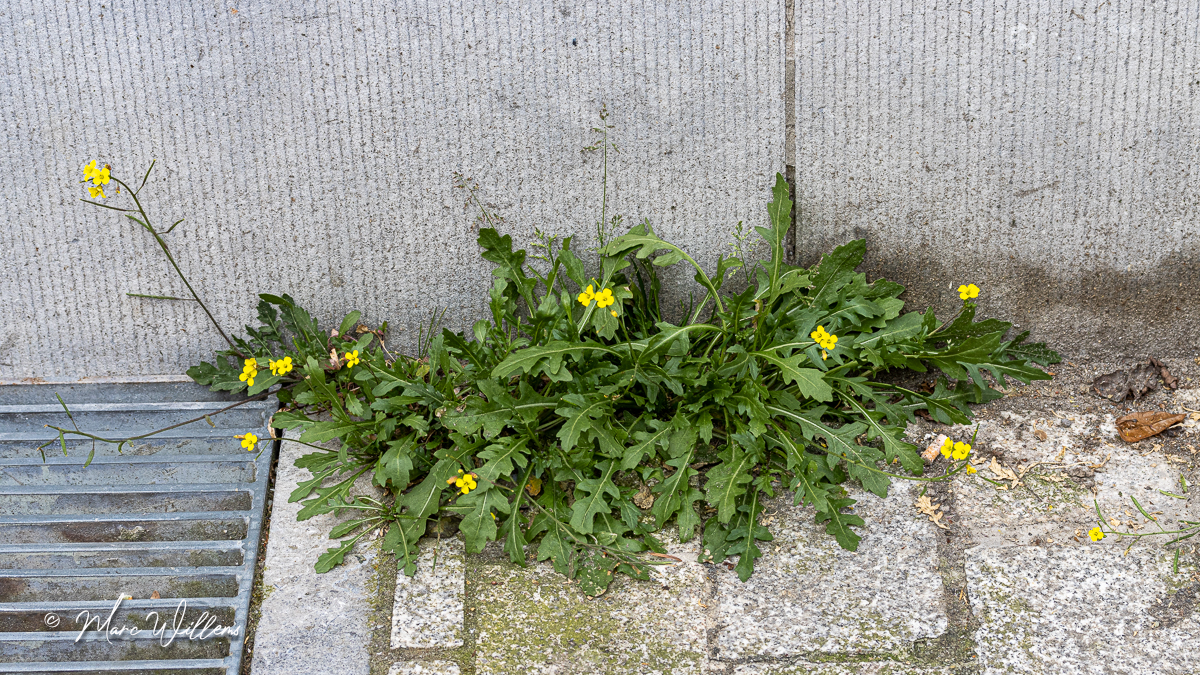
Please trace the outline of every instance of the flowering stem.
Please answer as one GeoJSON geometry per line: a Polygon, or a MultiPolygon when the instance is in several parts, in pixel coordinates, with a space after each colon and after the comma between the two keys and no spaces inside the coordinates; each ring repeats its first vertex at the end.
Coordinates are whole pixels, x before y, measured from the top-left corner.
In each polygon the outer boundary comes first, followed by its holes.
{"type": "MultiPolygon", "coordinates": [[[[118,183],[128,191],[142,217],[140,221],[131,216],[127,217],[137,222],[153,236],[169,262],[185,285],[192,297],[200,306],[223,339],[240,358],[245,358],[245,356],[225,333],[208,308],[192,287],[170,252],[166,243],[150,223],[150,220],[139,200],[135,191],[122,181],[114,177],[112,180],[118,183]]],[[[150,173],[148,168],[147,177],[150,173]]],[[[142,185],[146,184],[144,179],[142,185]]]]}
{"type": "MultiPolygon", "coordinates": [[[[68,430],[52,425],[43,425],[62,434],[76,435],[108,443],[116,443],[119,447],[130,441],[147,438],[169,430],[205,420],[210,417],[251,402],[265,399],[270,393],[264,392],[235,403],[211,413],[140,435],[121,439],[110,439],[77,430],[68,430]]],[[[51,441],[41,447],[53,442],[51,441]]]]}

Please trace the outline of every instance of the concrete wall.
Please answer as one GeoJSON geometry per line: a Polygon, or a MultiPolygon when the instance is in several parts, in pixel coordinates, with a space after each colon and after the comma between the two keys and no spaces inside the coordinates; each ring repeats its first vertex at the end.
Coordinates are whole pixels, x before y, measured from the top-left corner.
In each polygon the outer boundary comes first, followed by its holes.
{"type": "Polygon", "coordinates": [[[553,233],[591,235],[599,205],[599,157],[579,151],[592,140],[600,104],[608,104],[621,152],[612,164],[611,207],[634,221],[644,217],[712,262],[738,220],[761,223],[773,174],[795,165],[800,213],[795,252],[803,262],[851,236],[869,239],[869,269],[908,284],[911,303],[950,308],[959,282],[981,285],[983,312],[1015,320],[1073,355],[1191,354],[1200,338],[1196,225],[1200,2],[951,3],[735,1],[293,2],[186,3],[174,0],[82,4],[19,0],[0,7],[0,158],[7,170],[6,201],[0,220],[0,381],[24,378],[140,377],[178,373],[221,344],[199,309],[186,303],[128,298],[126,292],[178,295],[183,289],[138,226],[79,202],[81,164],[98,158],[129,178],[159,159],[146,199],[161,224],[188,217],[169,238],[185,270],[228,328],[250,321],[256,292],[289,292],[329,323],[350,307],[405,329],[395,340],[404,344],[437,307],[457,329],[480,314],[490,274],[474,243],[474,215],[451,183],[454,170],[473,176],[518,242],[529,242],[534,226],[553,233]]]}
{"type": "Polygon", "coordinates": [[[782,2],[731,0],[572,2],[568,0],[344,2],[144,2],[54,3],[40,0],[8,3],[1,9],[0,160],[6,169],[6,204],[0,220],[0,379],[140,376],[181,372],[222,344],[194,304],[125,297],[126,292],[177,295],[183,292],[147,234],[118,215],[81,203],[81,166],[96,157],[126,178],[138,175],[154,157],[160,161],[145,195],[160,224],[188,217],[169,238],[182,266],[223,323],[236,329],[251,319],[257,292],[288,292],[328,322],[352,308],[406,330],[395,339],[402,344],[440,307],[453,327],[469,326],[484,310],[491,267],[479,258],[473,214],[451,182],[454,170],[474,177],[519,244],[530,241],[534,226],[558,235],[581,234],[580,253],[588,244],[600,206],[600,157],[580,151],[593,141],[601,105],[607,103],[620,152],[611,163],[610,208],[635,220],[648,216],[664,235],[683,240],[714,261],[737,221],[763,217],[775,171],[782,171],[784,26],[782,2]]]}
{"type": "Polygon", "coordinates": [[[965,0],[951,3],[839,2],[818,0],[798,3],[796,114],[801,214],[798,243],[801,260],[813,260],[821,249],[855,236],[867,237],[871,271],[906,283],[909,303],[952,308],[958,284],[973,282],[982,287],[981,312],[1013,320],[1077,358],[1163,355],[1194,356],[1200,337],[1200,310],[1193,299],[1200,288],[1197,155],[1200,138],[1200,3],[1193,1],[1030,2],[965,0]]]}

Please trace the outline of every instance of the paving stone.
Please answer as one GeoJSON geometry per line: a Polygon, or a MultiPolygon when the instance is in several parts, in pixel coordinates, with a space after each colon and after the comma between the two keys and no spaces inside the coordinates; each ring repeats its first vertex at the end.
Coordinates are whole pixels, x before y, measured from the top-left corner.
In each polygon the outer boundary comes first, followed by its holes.
{"type": "Polygon", "coordinates": [[[444,538],[439,541],[423,541],[415,577],[409,577],[401,573],[397,575],[392,618],[391,639],[392,648],[462,647],[464,592],[464,544],[456,538],[444,538]]]}
{"type": "MultiPolygon", "coordinates": [[[[1131,495],[1167,529],[1175,529],[1180,518],[1195,519],[1200,513],[1200,491],[1191,491],[1183,500],[1163,493],[1181,494],[1180,471],[1185,466],[1153,451],[1153,445],[1131,446],[1117,440],[1112,415],[1074,415],[1060,419],[1038,411],[1022,414],[1003,412],[1003,419],[981,422],[974,453],[980,461],[977,475],[959,474],[953,484],[959,525],[966,528],[975,543],[997,546],[1016,544],[1087,545],[1086,531],[1096,525],[1096,501],[1107,518],[1119,518],[1123,530],[1157,527],[1139,514],[1131,495]],[[1015,472],[1040,462],[1048,463],[1032,467],[1015,489],[989,468],[993,452],[999,453],[998,462],[1015,472]],[[1047,438],[1033,434],[1041,430],[1047,438]],[[1004,483],[1000,487],[989,480],[1004,483]]],[[[955,426],[948,434],[955,439],[968,439],[973,429],[955,426]]]]}
{"type": "MultiPolygon", "coordinates": [[[[341,675],[367,675],[369,671],[367,645],[371,639],[368,620],[375,556],[374,549],[361,543],[345,558],[345,562],[324,574],[318,574],[312,569],[318,557],[334,544],[327,535],[335,525],[354,514],[323,514],[302,522],[295,520],[302,504],[287,502],[288,495],[300,481],[311,479],[311,473],[294,465],[296,458],[313,451],[308,447],[284,440],[281,446],[263,578],[264,598],[256,631],[252,668],[253,675],[326,675],[335,671],[341,675]]],[[[370,494],[369,476],[355,484],[359,493],[370,494]]]]}
{"type": "Polygon", "coordinates": [[[426,662],[408,662],[394,663],[388,671],[388,675],[460,675],[460,670],[457,664],[447,661],[428,661],[426,662]]]}
{"type": "Polygon", "coordinates": [[[738,666],[732,670],[732,675],[950,675],[954,670],[948,667],[942,668],[919,666],[894,662],[857,662],[845,664],[830,664],[792,662],[785,664],[748,664],[738,666]]]}
{"type": "Polygon", "coordinates": [[[718,628],[717,639],[718,659],[797,656],[810,652],[875,652],[902,649],[918,639],[934,637],[945,632],[948,622],[943,606],[943,584],[937,568],[936,529],[912,508],[916,493],[911,483],[896,482],[887,499],[857,492],[854,512],[867,522],[857,553],[843,550],[814,520],[812,508],[793,507],[790,496],[770,503],[766,517],[776,539],[766,544],[753,576],[744,584],[726,566],[717,566],[718,628]]]}
{"type": "Polygon", "coordinates": [[[1200,628],[1193,610],[1197,569],[1190,560],[1174,575],[1172,554],[1162,549],[1136,548],[1124,556],[1124,546],[1104,544],[1073,548],[1009,547],[978,547],[967,552],[966,569],[970,606],[979,625],[975,638],[980,662],[986,674],[1023,673],[1042,675],[1072,675],[1078,673],[1156,673],[1171,675],[1197,672],[1200,667],[1200,653],[1195,646],[1200,638],[1200,628]]]}
{"type": "Polygon", "coordinates": [[[696,545],[673,545],[667,550],[685,562],[652,567],[650,583],[618,578],[604,595],[591,600],[546,563],[523,568],[507,563],[481,565],[471,573],[469,611],[474,611],[479,632],[476,644],[476,670],[479,675],[505,675],[526,672],[550,675],[591,674],[684,675],[701,673],[705,662],[707,583],[703,566],[696,563],[696,545]]]}

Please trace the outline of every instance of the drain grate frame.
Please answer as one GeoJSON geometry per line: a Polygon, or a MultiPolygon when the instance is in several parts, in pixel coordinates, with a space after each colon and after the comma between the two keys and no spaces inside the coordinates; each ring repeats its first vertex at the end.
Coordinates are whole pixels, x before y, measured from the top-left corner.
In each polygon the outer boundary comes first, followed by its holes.
{"type": "Polygon", "coordinates": [[[214,412],[240,400],[187,382],[0,385],[0,671],[7,673],[185,673],[189,675],[238,675],[241,669],[250,600],[276,443],[270,442],[269,419],[278,406],[274,398],[250,402],[223,413],[126,446],[119,455],[114,444],[98,443],[91,466],[82,467],[93,445],[90,440],[68,439],[66,458],[57,442],[47,447],[45,462],[36,447],[58,435],[43,425],[72,426],[54,394],[66,401],[80,430],[112,438],[129,437],[214,412]],[[242,449],[233,436],[250,432],[263,439],[258,457],[242,449]],[[87,630],[76,620],[82,611],[109,623],[110,631],[87,630]],[[234,628],[234,633],[194,639],[207,631],[187,632],[207,612],[200,626],[234,628]],[[140,628],[137,635],[114,633],[119,627],[140,628]],[[113,611],[120,594],[132,596],[113,611]],[[187,611],[179,618],[181,602],[187,611]]]}

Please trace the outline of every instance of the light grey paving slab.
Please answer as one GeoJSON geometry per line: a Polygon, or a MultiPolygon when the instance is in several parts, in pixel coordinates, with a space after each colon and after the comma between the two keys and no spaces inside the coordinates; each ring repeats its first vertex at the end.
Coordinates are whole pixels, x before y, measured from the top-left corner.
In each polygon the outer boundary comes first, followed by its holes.
{"type": "Polygon", "coordinates": [[[410,662],[394,663],[388,671],[388,675],[460,675],[460,670],[457,664],[447,661],[428,661],[426,662],[410,662]]]}
{"type": "Polygon", "coordinates": [[[400,572],[397,576],[392,617],[391,648],[425,648],[462,646],[464,595],[464,544],[456,538],[446,538],[435,542],[424,542],[417,564],[416,576],[409,577],[400,572]]]}
{"type": "Polygon", "coordinates": [[[642,582],[619,578],[603,596],[589,600],[574,583],[569,583],[549,565],[541,564],[523,568],[508,564],[485,565],[468,581],[474,588],[473,600],[478,630],[476,668],[478,675],[508,675],[514,673],[541,673],[558,675],[627,674],[689,675],[704,672],[708,588],[703,567],[696,562],[697,547],[675,545],[667,550],[685,562],[651,568],[652,581],[642,582]]]}
{"type": "MultiPolygon", "coordinates": [[[[324,574],[317,574],[313,568],[318,557],[335,543],[327,535],[337,523],[353,515],[322,514],[302,522],[295,520],[302,503],[287,503],[288,495],[300,480],[311,479],[309,472],[294,465],[296,458],[313,451],[307,447],[284,440],[281,445],[263,578],[264,598],[256,631],[252,668],[253,675],[327,675],[334,672],[344,675],[367,675],[369,668],[367,646],[371,636],[368,620],[376,554],[373,547],[360,544],[345,558],[345,562],[324,574]]],[[[368,476],[355,485],[361,494],[371,489],[368,476]]]]}
{"type": "Polygon", "coordinates": [[[887,662],[856,662],[848,664],[830,664],[795,662],[784,664],[753,664],[739,665],[732,670],[732,675],[950,675],[954,670],[949,667],[927,667],[889,661],[887,662]]]}
{"type": "MultiPolygon", "coordinates": [[[[953,482],[958,524],[967,529],[974,542],[987,545],[1040,544],[1076,546],[1087,543],[1086,531],[1097,524],[1096,503],[1108,519],[1118,519],[1121,530],[1144,531],[1158,526],[1141,515],[1133,498],[1166,529],[1177,528],[1180,518],[1195,520],[1200,513],[1200,490],[1182,494],[1181,472],[1190,468],[1192,463],[1157,452],[1149,440],[1132,446],[1117,439],[1113,415],[1059,413],[1061,417],[1041,411],[1001,413],[1001,418],[981,422],[973,453],[979,462],[977,475],[960,474],[953,482]],[[990,468],[994,453],[1001,466],[1019,474],[1024,467],[1032,467],[1015,488],[990,468]]],[[[956,440],[968,440],[974,429],[960,426],[947,431],[956,440]]]]}
{"type": "Polygon", "coordinates": [[[765,517],[776,539],[765,545],[752,577],[743,584],[733,570],[717,567],[716,586],[718,605],[717,658],[730,660],[744,658],[798,656],[810,652],[888,651],[904,648],[917,639],[934,637],[945,632],[948,621],[942,604],[943,584],[937,569],[936,529],[913,509],[916,492],[910,484],[898,482],[886,500],[867,494],[857,494],[854,512],[868,522],[857,552],[845,551],[814,521],[812,509],[792,506],[790,498],[773,501],[765,517]]]}
{"type": "Polygon", "coordinates": [[[979,658],[986,674],[1072,675],[1085,673],[1185,675],[1200,671],[1200,627],[1192,610],[1196,569],[1190,559],[1175,576],[1171,554],[1161,549],[1136,548],[1124,556],[1124,547],[1103,543],[1094,546],[1052,549],[1033,547],[977,548],[967,552],[966,570],[971,611],[980,625],[975,634],[979,658]]]}

